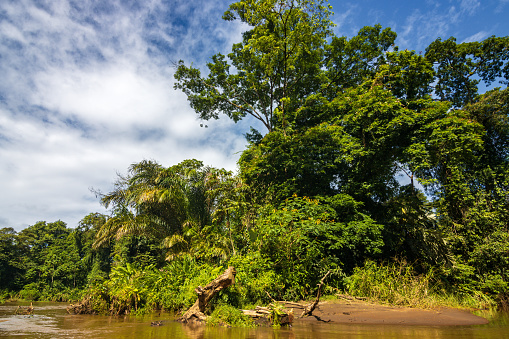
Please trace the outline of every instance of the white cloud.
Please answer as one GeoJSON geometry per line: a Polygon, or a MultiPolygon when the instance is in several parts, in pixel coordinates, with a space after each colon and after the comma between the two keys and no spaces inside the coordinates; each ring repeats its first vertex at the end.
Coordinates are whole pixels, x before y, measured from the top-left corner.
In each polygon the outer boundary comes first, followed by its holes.
{"type": "Polygon", "coordinates": [[[0,197],[0,227],[13,227],[18,229],[41,220],[52,221],[60,219],[73,226],[89,212],[104,211],[88,188],[92,187],[105,191],[110,190],[117,172],[125,172],[130,164],[145,159],[154,159],[167,167],[189,158],[196,158],[211,166],[235,169],[238,157],[246,142],[240,132],[248,131],[247,121],[237,126],[227,119],[207,122],[210,128],[201,128],[184,95],[172,88],[172,62],[181,58],[200,67],[212,53],[222,52],[240,37],[243,26],[236,23],[226,24],[221,20],[222,11],[227,8],[228,1],[174,1],[169,4],[162,1],[148,1],[130,6],[120,1],[83,1],[73,4],[65,0],[46,2],[22,0],[15,2],[1,2],[0,9],[4,14],[0,19],[0,71],[3,75],[0,90],[0,183],[3,193],[0,197]]]}
{"type": "Polygon", "coordinates": [[[66,116],[78,119],[90,125],[95,124],[115,128],[137,125],[156,125],[168,116],[172,95],[179,95],[172,92],[169,74],[165,77],[152,74],[139,74],[133,69],[136,65],[109,64],[92,70],[72,69],[50,69],[35,75],[34,80],[36,89],[32,102],[37,105],[43,105],[50,110],[57,111],[66,116]]]}
{"type": "Polygon", "coordinates": [[[499,0],[499,3],[495,10],[495,13],[501,13],[506,5],[509,4],[509,0],[499,0]]]}
{"type": "Polygon", "coordinates": [[[480,1],[476,0],[462,0],[460,5],[461,11],[465,12],[470,15],[474,14],[476,10],[480,7],[480,1]]]}
{"type": "Polygon", "coordinates": [[[450,6],[445,8],[445,3],[430,1],[426,2],[427,6],[414,9],[410,15],[406,18],[404,30],[398,33],[398,43],[405,46],[411,46],[412,49],[419,50],[424,50],[427,46],[431,42],[437,38],[447,39],[452,36],[457,36],[457,28],[465,24],[480,8],[480,2],[477,0],[461,0],[457,1],[450,1],[450,6]]]}
{"type": "Polygon", "coordinates": [[[463,40],[462,43],[478,41],[481,41],[485,39],[489,36],[489,33],[485,31],[481,31],[468,37],[463,40]]]}
{"type": "Polygon", "coordinates": [[[349,3],[345,4],[346,8],[343,12],[335,12],[332,20],[336,26],[335,30],[335,34],[339,36],[345,35],[346,36],[352,36],[356,35],[361,27],[355,21],[355,14],[361,9],[355,4],[349,3]]]}

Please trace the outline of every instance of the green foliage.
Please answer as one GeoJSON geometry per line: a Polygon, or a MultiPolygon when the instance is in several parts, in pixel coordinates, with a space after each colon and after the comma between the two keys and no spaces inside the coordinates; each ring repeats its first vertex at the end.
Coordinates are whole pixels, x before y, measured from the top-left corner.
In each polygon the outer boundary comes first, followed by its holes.
{"type": "Polygon", "coordinates": [[[217,277],[222,271],[224,267],[213,267],[206,264],[200,264],[190,257],[183,257],[172,261],[160,271],[160,278],[156,290],[160,295],[157,300],[160,305],[164,308],[172,310],[181,310],[190,307],[195,301],[197,297],[194,289],[198,286],[204,286],[217,277]]]}
{"type": "Polygon", "coordinates": [[[25,285],[21,291],[19,293],[21,298],[25,300],[38,300],[41,296],[41,292],[39,284],[35,283],[31,283],[26,285],[25,285]]]}
{"type": "Polygon", "coordinates": [[[492,304],[494,299],[501,301],[507,296],[509,285],[509,274],[508,270],[509,264],[509,236],[507,232],[499,230],[490,234],[476,244],[471,252],[466,258],[467,260],[457,257],[453,266],[448,269],[444,269],[444,275],[456,292],[465,295],[475,296],[492,304]]]}
{"type": "MultiPolygon", "coordinates": [[[[398,261],[381,264],[368,260],[363,267],[356,268],[353,274],[345,279],[346,291],[355,296],[366,297],[371,300],[396,305],[425,308],[448,307],[464,307],[482,309],[494,308],[496,304],[494,296],[482,292],[476,287],[468,283],[451,285],[445,276],[447,270],[436,269],[430,268],[422,273],[417,272],[414,266],[404,261],[398,261]]],[[[457,264],[449,272],[448,278],[464,281],[473,275],[473,268],[467,265],[457,264]]]]}
{"type": "Polygon", "coordinates": [[[253,248],[260,252],[261,256],[268,259],[285,284],[285,288],[281,297],[291,299],[298,299],[307,297],[314,292],[314,287],[319,279],[330,269],[338,271],[342,269],[350,270],[364,260],[366,256],[375,256],[380,253],[383,242],[381,238],[382,227],[365,215],[355,211],[356,203],[351,197],[341,195],[321,201],[307,198],[293,197],[289,199],[277,209],[269,205],[264,208],[253,232],[253,248]],[[341,214],[337,212],[352,209],[352,214],[341,214]]]}
{"type": "Polygon", "coordinates": [[[226,326],[243,327],[253,327],[255,326],[252,319],[248,316],[244,315],[241,310],[233,306],[229,305],[218,305],[211,314],[207,321],[207,325],[217,326],[218,325],[226,326]]]}
{"type": "Polygon", "coordinates": [[[276,302],[275,303],[271,303],[268,308],[270,313],[268,318],[274,328],[279,328],[281,325],[281,318],[286,314],[284,305],[276,302]]]}
{"type": "Polygon", "coordinates": [[[333,194],[334,190],[330,186],[337,172],[336,160],[338,155],[338,146],[342,137],[340,128],[323,124],[306,130],[302,133],[284,133],[280,131],[276,131],[269,134],[257,145],[253,145],[242,154],[239,163],[242,178],[252,191],[255,199],[260,203],[270,202],[276,204],[295,194],[303,196],[314,196],[320,194],[333,194]]]}
{"type": "Polygon", "coordinates": [[[113,267],[108,280],[100,284],[92,285],[84,298],[90,301],[96,313],[116,315],[129,314],[139,315],[153,309],[181,310],[190,307],[197,298],[195,290],[197,286],[204,286],[217,277],[224,268],[220,266],[216,267],[197,263],[192,257],[183,257],[173,260],[160,270],[151,265],[143,267],[135,264],[127,263],[113,267]]]}
{"type": "Polygon", "coordinates": [[[402,262],[396,262],[380,265],[373,261],[369,260],[365,262],[364,266],[355,268],[354,273],[345,280],[347,292],[355,296],[366,297],[372,300],[397,305],[417,307],[430,307],[435,305],[429,303],[434,301],[430,296],[437,292],[437,288],[433,270],[429,270],[424,274],[418,275],[415,271],[412,265],[402,262]]]}
{"type": "MultiPolygon", "coordinates": [[[[213,218],[218,216],[216,207],[221,206],[222,192],[220,188],[231,175],[229,172],[204,166],[202,162],[195,160],[186,160],[167,169],[152,161],[144,161],[130,166],[128,177],[119,177],[113,192],[103,195],[101,200],[104,205],[113,207],[114,216],[106,221],[98,230],[95,247],[99,248],[112,239],[119,241],[124,237],[140,237],[138,241],[146,241],[151,246],[168,247],[167,260],[182,255],[189,254],[208,257],[224,257],[232,248],[226,243],[227,239],[218,232],[222,228],[213,226],[213,218]]],[[[150,258],[139,261],[145,264],[154,256],[150,254],[150,258]]],[[[157,259],[154,264],[161,265],[157,259]]],[[[151,253],[157,249],[151,248],[151,253]]]]}
{"type": "Polygon", "coordinates": [[[14,289],[19,288],[20,280],[22,280],[23,270],[23,252],[17,241],[17,232],[12,228],[2,228],[0,231],[0,289],[14,289]]]}
{"type": "Polygon", "coordinates": [[[255,305],[265,304],[271,300],[267,294],[276,296],[281,293],[285,286],[281,275],[276,271],[274,266],[268,257],[263,257],[259,251],[251,251],[245,254],[233,256],[228,263],[229,266],[234,266],[237,272],[235,279],[235,285],[231,287],[225,292],[230,302],[235,302],[235,306],[242,307],[250,304],[255,305]]]}
{"type": "Polygon", "coordinates": [[[338,93],[350,88],[356,87],[368,79],[372,79],[377,71],[377,67],[384,63],[384,53],[388,51],[394,44],[396,37],[396,33],[389,28],[382,29],[381,25],[378,24],[371,27],[367,26],[360,29],[357,35],[351,38],[333,36],[329,45],[325,46],[326,52],[325,57],[326,79],[331,82],[322,85],[326,90],[326,96],[331,101],[338,93]]]}
{"type": "Polygon", "coordinates": [[[509,37],[498,37],[492,36],[481,42],[472,42],[457,44],[454,37],[442,41],[440,37],[427,47],[425,57],[435,65],[436,77],[435,94],[443,100],[451,101],[457,108],[473,102],[477,95],[478,85],[481,80],[489,85],[497,80],[507,85],[509,78],[509,37]]]}
{"type": "Polygon", "coordinates": [[[424,57],[418,54],[414,51],[407,51],[409,50],[399,51],[396,46],[395,51],[385,53],[386,62],[379,66],[376,76],[376,80],[383,84],[385,88],[389,89],[395,97],[405,100],[403,102],[411,107],[415,100],[426,98],[432,92],[431,84],[434,78],[434,72],[431,63],[424,57]]]}
{"type": "Polygon", "coordinates": [[[190,307],[194,302],[197,297],[193,290],[199,285],[191,286],[189,280],[195,279],[200,273],[207,274],[209,273],[201,271],[211,267],[199,265],[194,258],[187,256],[183,256],[169,262],[166,266],[159,270],[159,275],[155,285],[154,294],[151,299],[152,304],[158,305],[163,308],[171,310],[180,310],[190,307]]]}
{"type": "Polygon", "coordinates": [[[45,287],[58,289],[62,286],[71,288],[75,288],[83,284],[84,277],[82,275],[83,268],[77,242],[72,231],[66,227],[65,223],[59,221],[52,223],[40,222],[21,231],[18,236],[18,240],[27,253],[24,264],[26,270],[25,277],[25,284],[35,283],[45,287]]]}
{"type": "MultiPolygon", "coordinates": [[[[77,300],[81,298],[83,289],[89,280],[88,276],[93,267],[108,267],[109,255],[97,256],[91,246],[94,239],[96,230],[87,223],[94,219],[98,222],[106,217],[96,213],[84,218],[83,223],[74,230],[67,227],[65,223],[58,221],[53,223],[39,222],[17,233],[10,229],[3,229],[0,235],[0,260],[4,258],[1,250],[10,247],[9,253],[10,261],[0,262],[0,270],[9,270],[10,278],[9,286],[18,293],[21,298],[29,300],[47,300],[58,301],[77,300]]],[[[106,273],[102,272],[104,278],[106,273]]]]}

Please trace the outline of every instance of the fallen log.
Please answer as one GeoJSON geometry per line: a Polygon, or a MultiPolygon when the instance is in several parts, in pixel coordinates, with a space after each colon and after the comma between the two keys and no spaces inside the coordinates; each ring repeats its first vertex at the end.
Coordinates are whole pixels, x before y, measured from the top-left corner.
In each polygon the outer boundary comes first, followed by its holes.
{"type": "Polygon", "coordinates": [[[194,322],[204,322],[207,318],[204,312],[210,301],[216,293],[223,289],[232,285],[235,283],[235,276],[236,272],[234,267],[232,265],[219,276],[204,287],[198,286],[195,290],[198,297],[193,306],[186,311],[183,316],[177,320],[185,323],[194,322]]]}
{"type": "Polygon", "coordinates": [[[357,300],[365,301],[369,298],[363,297],[351,296],[343,294],[336,294],[337,297],[341,299],[352,301],[357,300]]]}
{"type": "Polygon", "coordinates": [[[264,307],[258,306],[253,310],[242,310],[243,314],[244,314],[254,319],[256,323],[264,323],[274,325],[292,325],[294,318],[293,309],[288,310],[278,305],[270,303],[269,307],[264,307]]]}

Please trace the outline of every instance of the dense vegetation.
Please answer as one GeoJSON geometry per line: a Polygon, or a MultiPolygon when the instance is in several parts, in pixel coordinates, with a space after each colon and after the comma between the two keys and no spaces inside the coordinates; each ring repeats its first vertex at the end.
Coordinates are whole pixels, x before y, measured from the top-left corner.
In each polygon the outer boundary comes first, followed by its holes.
{"type": "Polygon", "coordinates": [[[266,130],[246,133],[249,144],[240,157],[238,173],[209,167],[194,159],[166,168],[152,160],[132,164],[125,176],[119,176],[112,192],[101,195],[101,202],[112,211],[110,216],[91,213],[74,228],[67,228],[63,222],[40,222],[17,233],[11,228],[0,229],[0,290],[28,299],[76,299],[87,295],[98,312],[114,313],[139,312],[151,308],[182,309],[194,302],[194,288],[211,280],[228,264],[237,267],[237,285],[221,293],[215,304],[244,305],[268,301],[268,294],[278,299],[310,298],[324,272],[333,271],[327,282],[328,293],[343,292],[367,296],[394,303],[415,304],[431,295],[465,301],[476,307],[508,302],[509,296],[509,72],[509,37],[492,37],[480,42],[457,43],[454,38],[434,40],[422,54],[395,47],[396,32],[380,26],[364,27],[352,39],[332,34],[331,9],[325,1],[287,0],[246,0],[233,3],[223,17],[227,20],[240,20],[251,25],[229,55],[213,55],[205,77],[200,70],[178,62],[175,87],[183,91],[199,116],[205,120],[225,116],[236,121],[249,117],[259,120],[266,130]],[[497,83],[503,86],[481,93],[478,88],[497,83]]]}

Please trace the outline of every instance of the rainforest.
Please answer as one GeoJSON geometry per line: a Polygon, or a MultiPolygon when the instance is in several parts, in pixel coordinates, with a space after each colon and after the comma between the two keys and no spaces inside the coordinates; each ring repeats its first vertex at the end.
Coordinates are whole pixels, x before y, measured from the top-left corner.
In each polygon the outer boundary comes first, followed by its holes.
{"type": "Polygon", "coordinates": [[[193,68],[191,59],[174,63],[174,89],[185,94],[198,119],[254,119],[262,128],[245,131],[247,142],[235,172],[211,167],[193,158],[165,168],[154,159],[134,163],[118,176],[111,192],[94,191],[99,201],[110,214],[89,213],[76,225],[41,221],[18,232],[8,227],[0,229],[0,301],[13,299],[67,301],[88,300],[95,314],[143,314],[155,309],[186,311],[196,300],[195,288],[207,284],[231,265],[237,271],[235,284],[219,292],[210,305],[210,311],[267,304],[271,299],[293,301],[314,299],[318,283],[329,272],[322,292],[327,295],[346,294],[395,305],[468,307],[477,309],[509,307],[509,37],[492,36],[480,41],[458,43],[454,37],[434,40],[423,52],[399,49],[395,44],[397,32],[379,25],[364,27],[351,39],[333,34],[332,9],[324,0],[242,0],[231,4],[223,19],[243,21],[249,28],[228,55],[212,55],[207,69],[193,68]]]}

